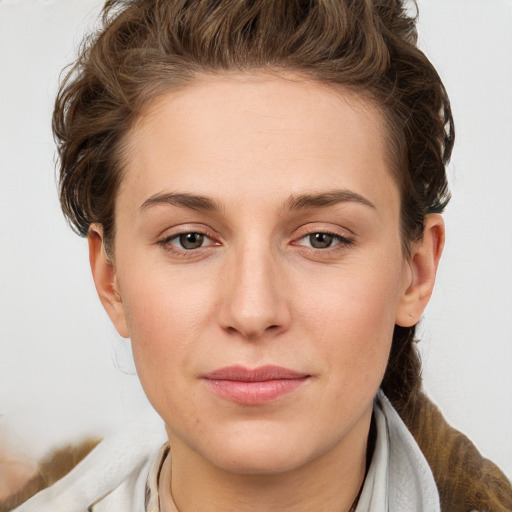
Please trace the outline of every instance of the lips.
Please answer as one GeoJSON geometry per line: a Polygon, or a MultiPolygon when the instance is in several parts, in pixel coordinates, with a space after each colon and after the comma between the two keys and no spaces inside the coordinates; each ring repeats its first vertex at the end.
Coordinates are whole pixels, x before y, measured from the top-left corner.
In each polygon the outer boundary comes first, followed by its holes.
{"type": "Polygon", "coordinates": [[[295,390],[307,381],[310,375],[277,366],[270,365],[252,369],[248,369],[241,366],[232,366],[216,370],[203,376],[203,381],[210,390],[219,396],[233,402],[246,405],[254,405],[263,404],[277,399],[295,390]]]}

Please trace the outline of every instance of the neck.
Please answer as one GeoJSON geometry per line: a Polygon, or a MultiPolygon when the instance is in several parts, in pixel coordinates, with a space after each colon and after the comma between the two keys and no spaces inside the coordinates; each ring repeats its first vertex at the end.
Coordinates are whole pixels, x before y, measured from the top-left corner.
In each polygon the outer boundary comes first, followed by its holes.
{"type": "Polygon", "coordinates": [[[356,501],[364,480],[367,464],[367,444],[370,421],[369,417],[365,420],[366,428],[361,436],[361,429],[354,429],[327,452],[295,469],[276,474],[241,474],[219,468],[206,461],[197,453],[175,439],[171,443],[172,456],[167,457],[162,469],[159,486],[161,497],[161,512],[188,512],[198,510],[206,512],[252,512],[264,510],[268,512],[309,512],[313,509],[317,512],[349,512],[356,501]]]}

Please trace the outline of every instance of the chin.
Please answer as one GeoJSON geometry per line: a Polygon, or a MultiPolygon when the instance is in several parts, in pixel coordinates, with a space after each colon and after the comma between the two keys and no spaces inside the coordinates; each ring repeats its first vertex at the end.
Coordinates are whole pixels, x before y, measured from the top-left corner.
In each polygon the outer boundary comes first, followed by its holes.
{"type": "Polygon", "coordinates": [[[287,429],[280,429],[274,424],[261,431],[257,431],[253,428],[247,428],[246,433],[230,434],[223,439],[209,445],[208,454],[203,452],[212,464],[226,471],[243,475],[270,475],[281,474],[295,470],[307,464],[331,448],[321,443],[313,444],[307,443],[307,434],[300,435],[287,429]],[[214,451],[214,447],[223,447],[214,451]]]}
{"type": "Polygon", "coordinates": [[[304,454],[298,453],[296,448],[291,450],[286,450],[278,449],[274,446],[268,446],[261,450],[254,449],[248,450],[239,450],[235,452],[228,450],[221,458],[217,457],[211,462],[216,466],[231,473],[242,475],[251,475],[268,476],[287,473],[306,465],[313,457],[308,457],[304,454]]]}

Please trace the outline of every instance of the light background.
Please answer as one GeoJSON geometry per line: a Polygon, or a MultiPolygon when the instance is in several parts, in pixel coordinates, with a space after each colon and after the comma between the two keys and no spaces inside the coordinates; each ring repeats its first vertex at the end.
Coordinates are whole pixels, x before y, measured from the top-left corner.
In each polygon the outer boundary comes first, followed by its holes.
{"type": "MultiPolygon", "coordinates": [[[[111,432],[147,407],[135,377],[126,373],[131,367],[126,343],[117,338],[97,300],[89,274],[86,243],[70,232],[59,210],[54,175],[54,148],[50,131],[50,118],[59,72],[72,58],[86,26],[92,28],[102,0],[0,0],[0,432],[14,451],[36,459],[51,448],[90,435],[99,436],[111,432]]],[[[434,297],[420,329],[426,388],[451,423],[473,439],[484,455],[497,462],[512,478],[512,29],[512,0],[420,0],[420,43],[443,77],[452,101],[457,133],[456,147],[449,170],[454,199],[446,212],[447,244],[434,297]]]]}

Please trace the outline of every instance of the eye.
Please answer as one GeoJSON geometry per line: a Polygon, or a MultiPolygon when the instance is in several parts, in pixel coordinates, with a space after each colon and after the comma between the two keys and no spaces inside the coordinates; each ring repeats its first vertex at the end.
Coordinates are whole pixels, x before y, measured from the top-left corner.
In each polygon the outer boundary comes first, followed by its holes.
{"type": "Polygon", "coordinates": [[[197,249],[204,246],[204,245],[208,245],[212,242],[210,238],[205,235],[201,233],[195,232],[191,232],[189,233],[183,233],[172,237],[166,240],[166,242],[172,245],[181,249],[190,250],[197,249]]]}
{"type": "Polygon", "coordinates": [[[340,245],[346,246],[354,242],[350,239],[340,235],[327,232],[312,232],[298,239],[293,245],[299,245],[315,249],[328,249],[340,245]]]}
{"type": "Polygon", "coordinates": [[[166,237],[158,241],[158,244],[164,248],[166,252],[171,253],[177,256],[183,256],[195,254],[195,250],[210,248],[214,246],[221,245],[212,237],[207,235],[206,233],[198,231],[185,231],[183,232],[174,234],[166,237]]]}
{"type": "Polygon", "coordinates": [[[180,245],[181,248],[188,250],[196,249],[203,246],[205,239],[208,240],[206,236],[200,233],[186,233],[175,237],[173,241],[180,245]]]}
{"type": "Polygon", "coordinates": [[[314,248],[321,249],[327,248],[331,246],[336,243],[340,243],[334,235],[327,233],[314,233],[303,238],[307,238],[310,246],[314,248]]]}

